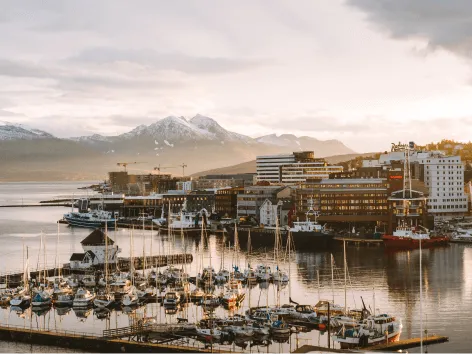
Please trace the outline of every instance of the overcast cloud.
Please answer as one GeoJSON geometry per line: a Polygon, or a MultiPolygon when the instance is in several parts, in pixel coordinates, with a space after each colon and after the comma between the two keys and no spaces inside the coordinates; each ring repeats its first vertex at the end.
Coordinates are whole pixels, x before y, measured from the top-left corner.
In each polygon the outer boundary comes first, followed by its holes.
{"type": "Polygon", "coordinates": [[[414,140],[423,143],[443,138],[471,139],[467,127],[472,116],[471,58],[472,48],[472,3],[466,0],[379,0],[281,1],[244,0],[236,2],[208,1],[126,1],[122,0],[82,1],[3,1],[0,18],[0,120],[31,125],[62,137],[97,133],[109,135],[122,133],[169,115],[190,117],[198,113],[213,117],[225,128],[253,137],[274,132],[313,136],[320,139],[339,139],[357,151],[387,150],[390,142],[414,140]]]}

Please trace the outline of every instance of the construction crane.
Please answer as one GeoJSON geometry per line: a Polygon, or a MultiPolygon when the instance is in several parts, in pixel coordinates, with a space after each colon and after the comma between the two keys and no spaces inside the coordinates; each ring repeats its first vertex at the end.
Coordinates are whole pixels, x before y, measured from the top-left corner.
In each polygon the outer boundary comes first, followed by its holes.
{"type": "Polygon", "coordinates": [[[182,167],[182,177],[186,176],[185,175],[185,168],[188,166],[184,163],[183,162],[180,166],[179,164],[179,167],[182,167]]]}
{"type": "Polygon", "coordinates": [[[161,166],[160,164],[156,167],[154,167],[154,170],[159,172],[157,173],[160,175],[161,168],[162,169],[176,168],[180,166],[161,166]]]}
{"type": "Polygon", "coordinates": [[[117,166],[121,166],[123,167],[125,172],[128,170],[126,169],[129,164],[134,164],[147,163],[145,162],[119,162],[118,161],[117,166]]]}

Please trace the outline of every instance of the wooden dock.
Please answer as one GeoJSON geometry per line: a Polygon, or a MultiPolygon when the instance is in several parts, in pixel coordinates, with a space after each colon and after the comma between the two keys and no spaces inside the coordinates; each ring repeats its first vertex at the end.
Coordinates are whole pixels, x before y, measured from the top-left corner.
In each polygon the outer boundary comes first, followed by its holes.
{"type": "MultiPolygon", "coordinates": [[[[421,345],[421,338],[413,338],[409,339],[401,340],[400,341],[382,344],[374,346],[369,348],[369,351],[396,351],[401,350],[418,347],[421,345]]],[[[426,345],[437,344],[446,342],[450,339],[446,336],[442,336],[432,335],[434,336],[423,337],[423,346],[426,345]]]]}
{"type": "Polygon", "coordinates": [[[324,353],[328,352],[337,353],[351,353],[355,351],[339,349],[334,349],[310,345],[304,345],[299,348],[291,352],[294,353],[301,353],[320,352],[324,353]]]}
{"type": "Polygon", "coordinates": [[[117,353],[121,352],[152,353],[223,353],[228,352],[228,347],[221,347],[215,343],[211,346],[196,342],[194,346],[190,345],[165,343],[158,344],[128,340],[114,339],[110,339],[94,334],[69,331],[60,331],[38,330],[27,328],[4,325],[0,325],[0,340],[7,341],[21,342],[31,344],[59,346],[58,347],[84,350],[88,352],[117,353]]]}
{"type": "Polygon", "coordinates": [[[332,239],[337,242],[342,243],[346,242],[346,245],[365,246],[376,246],[376,247],[384,245],[384,241],[381,239],[370,239],[350,237],[341,237],[337,236],[332,239]]]}

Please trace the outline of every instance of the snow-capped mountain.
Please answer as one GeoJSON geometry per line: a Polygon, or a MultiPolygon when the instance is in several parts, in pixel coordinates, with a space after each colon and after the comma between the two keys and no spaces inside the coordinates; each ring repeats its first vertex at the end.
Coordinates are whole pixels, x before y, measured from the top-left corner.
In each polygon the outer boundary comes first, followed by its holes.
{"type": "Polygon", "coordinates": [[[118,136],[121,138],[131,138],[139,136],[148,136],[156,139],[172,141],[204,140],[211,140],[214,138],[213,134],[206,130],[202,129],[188,121],[183,117],[169,116],[147,126],[141,125],[129,132],[118,136]]]}
{"type": "Polygon", "coordinates": [[[18,124],[14,124],[6,122],[2,123],[4,124],[0,124],[0,140],[18,140],[25,139],[29,140],[38,139],[54,138],[54,136],[48,133],[41,130],[30,128],[26,126],[18,124]]]}
{"type": "Polygon", "coordinates": [[[221,141],[239,141],[247,143],[254,143],[254,139],[244,135],[228,131],[222,127],[212,118],[198,114],[189,121],[193,125],[212,134],[214,139],[221,141]]]}

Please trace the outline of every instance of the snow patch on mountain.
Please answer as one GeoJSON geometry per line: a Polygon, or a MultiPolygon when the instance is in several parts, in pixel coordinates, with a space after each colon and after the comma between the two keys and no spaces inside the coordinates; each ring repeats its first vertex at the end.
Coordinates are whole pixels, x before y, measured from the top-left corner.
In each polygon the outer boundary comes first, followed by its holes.
{"type": "Polygon", "coordinates": [[[104,136],[99,134],[94,134],[90,136],[88,136],[74,137],[69,139],[71,140],[79,142],[91,143],[104,142],[109,142],[112,140],[111,137],[104,136]]]}
{"type": "Polygon", "coordinates": [[[188,122],[201,129],[213,134],[215,140],[226,141],[242,141],[248,143],[255,142],[252,138],[244,135],[228,131],[222,127],[212,118],[198,114],[188,122]]]}
{"type": "Polygon", "coordinates": [[[31,128],[21,124],[15,124],[8,122],[0,121],[0,140],[19,140],[24,139],[28,140],[39,139],[54,138],[54,136],[44,131],[37,129],[31,128]]]}

